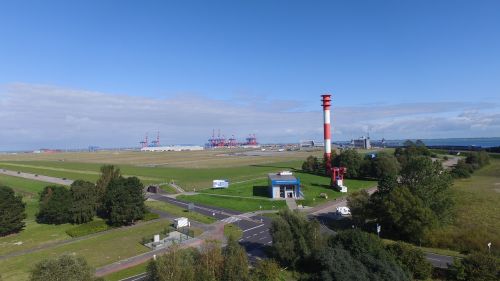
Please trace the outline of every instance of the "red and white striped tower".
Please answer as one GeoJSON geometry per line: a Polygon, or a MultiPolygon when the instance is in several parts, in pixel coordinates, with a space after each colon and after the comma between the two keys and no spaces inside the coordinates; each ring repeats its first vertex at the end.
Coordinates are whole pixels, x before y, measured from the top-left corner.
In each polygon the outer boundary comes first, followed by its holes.
{"type": "Polygon", "coordinates": [[[323,95],[322,96],[323,116],[324,118],[324,157],[326,164],[326,173],[329,174],[331,173],[331,132],[330,115],[331,99],[331,95],[327,94],[323,95]]]}

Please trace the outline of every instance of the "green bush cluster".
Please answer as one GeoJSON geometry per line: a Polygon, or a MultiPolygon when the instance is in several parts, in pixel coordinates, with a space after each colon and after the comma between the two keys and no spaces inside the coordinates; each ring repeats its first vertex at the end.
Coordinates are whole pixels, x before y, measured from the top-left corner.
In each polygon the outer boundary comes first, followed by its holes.
{"type": "Polygon", "coordinates": [[[472,152],[468,153],[465,159],[460,159],[457,164],[453,167],[452,172],[452,176],[455,178],[466,178],[470,177],[473,172],[481,168],[490,163],[489,154],[485,151],[478,151],[476,152],[472,152]]]}

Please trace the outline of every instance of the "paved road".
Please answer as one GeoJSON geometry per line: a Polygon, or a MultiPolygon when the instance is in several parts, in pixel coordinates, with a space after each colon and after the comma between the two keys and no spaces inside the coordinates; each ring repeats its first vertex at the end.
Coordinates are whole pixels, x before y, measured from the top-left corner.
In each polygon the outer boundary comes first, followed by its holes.
{"type": "MultiPolygon", "coordinates": [[[[213,217],[226,223],[231,223],[241,228],[243,232],[243,235],[239,242],[246,250],[251,261],[265,257],[264,247],[272,245],[272,239],[269,232],[271,221],[269,218],[261,215],[257,215],[253,216],[236,211],[199,204],[195,204],[193,211],[200,213],[204,215],[213,217]]],[[[166,195],[148,193],[146,197],[165,202],[179,206],[186,209],[189,203],[184,201],[165,196],[166,195]]]]}
{"type": "Polygon", "coordinates": [[[425,254],[427,259],[434,267],[441,268],[446,268],[453,263],[454,258],[450,256],[440,255],[431,253],[427,253],[425,254]]]}
{"type": "Polygon", "coordinates": [[[4,169],[0,169],[0,173],[5,175],[19,177],[28,179],[33,180],[41,181],[51,183],[70,186],[73,182],[73,180],[64,179],[60,178],[53,177],[28,173],[13,171],[4,169]]]}

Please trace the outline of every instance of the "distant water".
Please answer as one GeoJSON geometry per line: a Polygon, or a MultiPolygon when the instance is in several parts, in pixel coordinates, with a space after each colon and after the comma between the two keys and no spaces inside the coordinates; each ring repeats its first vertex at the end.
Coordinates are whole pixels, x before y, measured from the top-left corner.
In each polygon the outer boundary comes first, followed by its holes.
{"type": "MultiPolygon", "coordinates": [[[[457,138],[435,139],[421,139],[427,146],[473,146],[485,148],[491,147],[495,147],[500,146],[500,137],[495,137],[491,138],[457,138]]],[[[392,143],[401,145],[407,140],[388,140],[387,143],[394,144],[392,143]]]]}

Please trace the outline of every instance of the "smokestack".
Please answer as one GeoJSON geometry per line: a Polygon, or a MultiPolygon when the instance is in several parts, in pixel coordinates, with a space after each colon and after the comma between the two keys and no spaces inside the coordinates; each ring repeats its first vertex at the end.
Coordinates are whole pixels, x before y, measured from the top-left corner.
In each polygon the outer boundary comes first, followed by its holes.
{"type": "Polygon", "coordinates": [[[326,173],[329,174],[331,173],[331,134],[330,115],[331,99],[331,95],[327,94],[323,95],[322,96],[322,101],[324,120],[324,157],[326,164],[326,173]]]}

